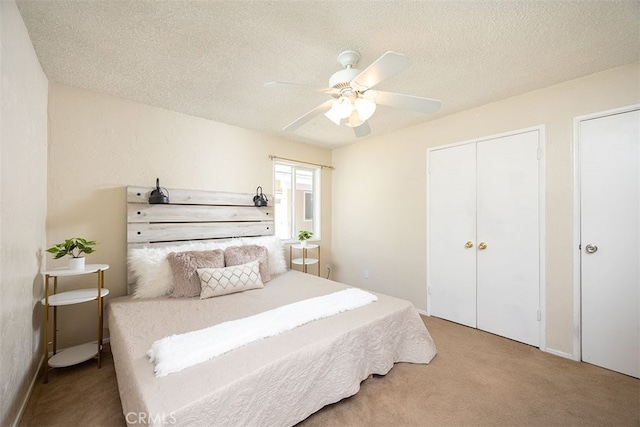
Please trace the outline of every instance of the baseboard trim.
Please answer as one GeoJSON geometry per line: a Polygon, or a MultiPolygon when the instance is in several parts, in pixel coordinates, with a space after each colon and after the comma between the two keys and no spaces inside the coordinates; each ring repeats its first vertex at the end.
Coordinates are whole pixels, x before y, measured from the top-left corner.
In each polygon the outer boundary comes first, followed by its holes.
{"type": "Polygon", "coordinates": [[[557,356],[569,359],[576,361],[578,361],[574,355],[557,350],[549,348],[544,348],[543,351],[557,356]]]}
{"type": "Polygon", "coordinates": [[[419,314],[422,315],[429,317],[428,313],[424,310],[420,309],[416,309],[419,314]]]}
{"type": "Polygon", "coordinates": [[[33,391],[40,372],[43,366],[44,362],[44,356],[45,355],[41,356],[34,373],[29,386],[27,392],[24,397],[16,418],[12,424],[12,427],[18,427],[26,409],[26,407],[33,391]]]}

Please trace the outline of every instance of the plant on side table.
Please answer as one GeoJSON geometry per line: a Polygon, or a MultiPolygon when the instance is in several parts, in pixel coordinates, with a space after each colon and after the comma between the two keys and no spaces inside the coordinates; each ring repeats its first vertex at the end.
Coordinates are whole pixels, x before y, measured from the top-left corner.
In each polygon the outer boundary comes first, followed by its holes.
{"type": "Polygon", "coordinates": [[[300,241],[301,246],[305,247],[307,244],[307,240],[311,238],[313,236],[313,232],[305,230],[300,230],[298,236],[298,238],[300,241]]]}
{"type": "Polygon", "coordinates": [[[82,254],[90,254],[94,252],[93,246],[97,245],[95,241],[91,241],[81,238],[70,238],[61,243],[57,244],[46,250],[46,251],[55,255],[53,259],[58,259],[69,255],[69,269],[76,270],[80,270],[84,269],[85,263],[85,258],[82,254]]]}

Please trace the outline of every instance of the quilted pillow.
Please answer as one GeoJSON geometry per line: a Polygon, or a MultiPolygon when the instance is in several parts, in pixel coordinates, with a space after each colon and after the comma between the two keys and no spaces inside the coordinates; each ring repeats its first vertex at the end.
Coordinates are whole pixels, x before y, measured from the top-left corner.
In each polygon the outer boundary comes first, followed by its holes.
{"type": "Polygon", "coordinates": [[[166,256],[172,271],[174,283],[172,297],[194,297],[200,295],[201,290],[200,281],[196,269],[199,268],[217,268],[224,267],[224,251],[220,249],[204,251],[171,252],[166,256]]]}
{"type": "Polygon", "coordinates": [[[260,277],[259,265],[259,261],[256,260],[245,264],[235,266],[220,268],[198,268],[197,273],[200,279],[201,287],[200,299],[204,299],[264,287],[260,277]]]}
{"type": "Polygon", "coordinates": [[[255,245],[247,245],[243,246],[231,246],[226,248],[224,252],[224,258],[225,266],[232,266],[245,264],[251,261],[258,260],[259,262],[259,269],[262,282],[265,283],[269,281],[270,277],[268,259],[268,252],[266,247],[255,245]]]}

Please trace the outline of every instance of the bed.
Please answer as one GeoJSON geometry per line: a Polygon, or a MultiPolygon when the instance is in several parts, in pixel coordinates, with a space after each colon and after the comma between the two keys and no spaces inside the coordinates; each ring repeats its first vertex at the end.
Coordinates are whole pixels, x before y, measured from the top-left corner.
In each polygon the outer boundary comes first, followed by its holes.
{"type": "MultiPolygon", "coordinates": [[[[251,204],[251,194],[197,192],[203,200],[197,201],[189,190],[171,190],[171,204],[159,208],[166,211],[158,218],[158,207],[146,204],[148,190],[128,186],[130,264],[132,252],[173,253],[179,249],[241,247],[252,245],[265,246],[269,251],[268,265],[273,273],[264,287],[205,299],[162,296],[136,298],[132,295],[112,299],[107,306],[111,346],[125,419],[129,425],[288,426],[298,423],[321,408],[358,392],[361,382],[372,374],[385,374],[398,362],[429,363],[436,353],[435,345],[412,304],[403,300],[376,293],[377,301],[352,310],[307,323],[283,333],[254,341],[206,361],[164,376],[157,376],[147,354],[154,342],[175,334],[183,334],[261,314],[282,306],[336,293],[350,287],[337,282],[296,271],[283,271],[284,251],[273,234],[273,210],[248,206],[247,211],[258,210],[254,215],[231,213],[228,203],[251,204]],[[227,213],[199,213],[197,222],[185,225],[181,212],[179,221],[160,223],[177,214],[166,214],[185,200],[179,194],[189,195],[186,206],[191,210],[195,206],[222,206],[227,213]],[[197,243],[183,241],[176,243],[176,234],[194,227],[204,230],[197,243]],[[176,224],[181,231],[166,231],[176,224]],[[159,234],[170,240],[155,241],[159,234]],[[153,214],[145,215],[145,209],[156,210],[153,214]],[[158,232],[139,232],[141,228],[158,232]]],[[[155,268],[153,274],[167,274],[166,269],[155,268]]],[[[139,274],[132,274],[132,279],[140,279],[139,274]]],[[[190,230],[188,240],[194,239],[190,230]]]]}

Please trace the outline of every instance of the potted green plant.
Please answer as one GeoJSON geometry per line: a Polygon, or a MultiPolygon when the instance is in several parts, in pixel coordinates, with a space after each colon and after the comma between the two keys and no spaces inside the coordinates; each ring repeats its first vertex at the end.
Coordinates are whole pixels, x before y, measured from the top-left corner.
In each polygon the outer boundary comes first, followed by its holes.
{"type": "Polygon", "coordinates": [[[313,236],[313,232],[311,231],[304,230],[300,230],[298,236],[298,238],[300,241],[301,246],[305,247],[307,244],[307,240],[311,238],[313,236]]]}
{"type": "Polygon", "coordinates": [[[69,269],[79,270],[84,269],[85,261],[83,254],[89,254],[94,252],[93,246],[95,246],[97,242],[88,240],[81,238],[72,238],[68,239],[65,239],[65,241],[57,244],[46,250],[48,252],[54,254],[54,259],[58,259],[69,255],[69,269]]]}

